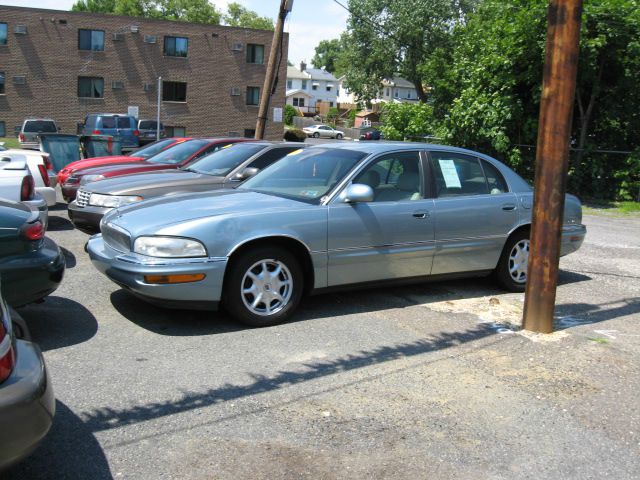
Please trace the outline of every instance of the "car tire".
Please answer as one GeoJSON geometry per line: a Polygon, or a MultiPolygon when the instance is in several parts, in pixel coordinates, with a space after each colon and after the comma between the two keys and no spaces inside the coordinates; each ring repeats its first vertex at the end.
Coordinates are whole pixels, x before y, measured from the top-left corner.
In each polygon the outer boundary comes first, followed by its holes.
{"type": "Polygon", "coordinates": [[[313,133],[313,137],[315,138],[319,138],[320,136],[320,134],[318,132],[314,132],[316,133],[313,133]]]}
{"type": "Polygon", "coordinates": [[[514,292],[524,292],[526,285],[529,250],[530,241],[529,240],[529,230],[519,230],[510,236],[505,245],[499,261],[494,273],[494,275],[499,285],[506,290],[514,292]]]}
{"type": "Polygon", "coordinates": [[[251,249],[244,252],[230,263],[223,293],[223,306],[232,317],[244,324],[255,327],[263,327],[278,324],[284,322],[292,315],[302,298],[304,278],[299,261],[290,253],[282,248],[273,246],[251,249]],[[264,296],[268,298],[267,302],[261,300],[264,296]],[[266,283],[264,279],[265,273],[268,273],[266,283]],[[279,268],[279,273],[274,274],[279,268]]]}
{"type": "Polygon", "coordinates": [[[336,139],[341,140],[343,137],[343,135],[341,134],[337,134],[336,137],[336,139]]]}

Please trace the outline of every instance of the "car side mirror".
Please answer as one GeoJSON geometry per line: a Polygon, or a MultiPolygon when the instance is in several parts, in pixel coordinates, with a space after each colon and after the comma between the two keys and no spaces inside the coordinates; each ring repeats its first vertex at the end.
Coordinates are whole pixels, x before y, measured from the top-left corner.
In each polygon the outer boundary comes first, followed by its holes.
{"type": "Polygon", "coordinates": [[[243,181],[255,175],[259,172],[259,168],[249,167],[247,168],[246,168],[242,171],[237,173],[234,177],[235,182],[236,181],[243,181]]]}
{"type": "Polygon", "coordinates": [[[368,185],[355,183],[348,186],[341,194],[341,198],[344,203],[349,203],[372,202],[374,199],[374,190],[368,185]]]}
{"type": "Polygon", "coordinates": [[[0,157],[0,162],[11,162],[11,158],[9,157],[0,157]]]}

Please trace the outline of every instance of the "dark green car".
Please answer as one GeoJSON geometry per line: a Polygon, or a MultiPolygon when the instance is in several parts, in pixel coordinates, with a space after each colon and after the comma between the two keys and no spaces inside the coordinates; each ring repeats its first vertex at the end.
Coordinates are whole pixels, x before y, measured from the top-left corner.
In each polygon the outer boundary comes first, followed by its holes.
{"type": "Polygon", "coordinates": [[[0,199],[0,274],[2,278],[2,295],[9,304],[15,307],[38,301],[56,290],[63,278],[65,267],[65,258],[56,243],[45,236],[45,228],[38,218],[38,212],[20,203],[0,199]]]}

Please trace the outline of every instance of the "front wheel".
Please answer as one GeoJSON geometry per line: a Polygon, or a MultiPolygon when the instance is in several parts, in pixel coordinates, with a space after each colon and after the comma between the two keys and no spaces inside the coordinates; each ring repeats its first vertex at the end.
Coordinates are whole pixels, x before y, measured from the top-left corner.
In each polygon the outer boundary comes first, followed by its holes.
{"type": "Polygon", "coordinates": [[[341,140],[343,137],[343,135],[341,134],[337,134],[336,137],[336,139],[341,140]]]}
{"type": "Polygon", "coordinates": [[[248,325],[258,327],[274,325],[286,321],[294,312],[301,299],[303,290],[303,274],[298,260],[287,251],[278,247],[260,247],[244,253],[229,265],[229,276],[225,282],[225,287],[223,297],[223,303],[227,311],[237,320],[248,325]]]}
{"type": "Polygon", "coordinates": [[[316,131],[313,135],[314,138],[319,138],[320,136],[321,135],[317,132],[316,131]]]}
{"type": "Polygon", "coordinates": [[[524,229],[512,235],[508,240],[505,246],[498,264],[494,273],[497,281],[501,286],[507,290],[515,292],[524,292],[526,284],[530,242],[529,237],[529,232],[524,229]]]}

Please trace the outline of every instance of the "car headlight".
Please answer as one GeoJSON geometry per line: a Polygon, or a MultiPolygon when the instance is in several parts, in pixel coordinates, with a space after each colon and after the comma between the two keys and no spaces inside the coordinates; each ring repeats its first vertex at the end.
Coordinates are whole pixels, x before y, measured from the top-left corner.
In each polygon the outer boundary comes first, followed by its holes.
{"type": "Polygon", "coordinates": [[[89,204],[93,206],[103,207],[110,208],[116,208],[137,202],[142,201],[144,197],[138,196],[127,196],[111,195],[107,195],[92,193],[89,200],[89,204]]]}
{"type": "Polygon", "coordinates": [[[141,236],[136,239],[134,243],[134,252],[143,255],[155,257],[203,257],[207,256],[206,249],[203,244],[194,239],[175,237],[151,236],[141,236]]]}
{"type": "Polygon", "coordinates": [[[102,180],[105,178],[104,175],[98,174],[94,175],[86,175],[81,178],[80,185],[84,185],[90,182],[102,180]]]}

